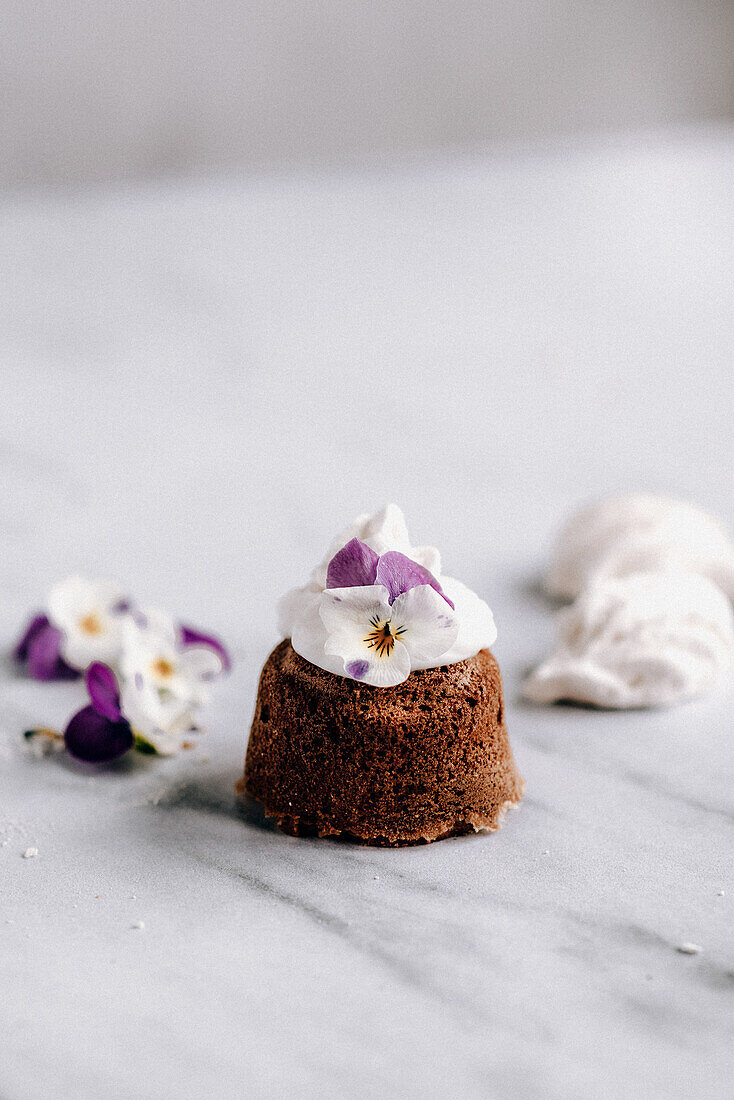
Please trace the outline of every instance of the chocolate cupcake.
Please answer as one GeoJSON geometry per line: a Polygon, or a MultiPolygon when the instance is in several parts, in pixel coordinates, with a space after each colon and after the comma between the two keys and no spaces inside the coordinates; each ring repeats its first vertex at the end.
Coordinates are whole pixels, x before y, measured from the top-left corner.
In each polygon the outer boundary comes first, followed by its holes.
{"type": "Polygon", "coordinates": [[[361,517],[339,537],[307,586],[291,591],[281,603],[281,625],[286,638],[271,654],[263,670],[240,792],[259,800],[282,829],[300,835],[341,836],[371,844],[396,845],[426,842],[457,834],[498,828],[506,809],[521,800],[524,784],[516,769],[507,735],[499,668],[489,649],[497,634],[488,605],[459,582],[441,575],[439,553],[432,547],[411,548],[401,511],[390,505],[375,517],[361,517]]]}

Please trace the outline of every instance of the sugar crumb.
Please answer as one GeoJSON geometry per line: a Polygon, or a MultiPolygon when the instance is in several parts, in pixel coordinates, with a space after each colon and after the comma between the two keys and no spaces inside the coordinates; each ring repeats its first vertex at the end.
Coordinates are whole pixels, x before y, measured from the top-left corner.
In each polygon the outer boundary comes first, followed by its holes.
{"type": "Polygon", "coordinates": [[[36,857],[39,853],[37,848],[33,847],[29,847],[24,851],[23,856],[24,859],[28,859],[36,857]]]}
{"type": "Polygon", "coordinates": [[[686,942],[677,946],[677,951],[682,954],[689,955],[696,955],[702,952],[702,947],[694,943],[686,942]]]}

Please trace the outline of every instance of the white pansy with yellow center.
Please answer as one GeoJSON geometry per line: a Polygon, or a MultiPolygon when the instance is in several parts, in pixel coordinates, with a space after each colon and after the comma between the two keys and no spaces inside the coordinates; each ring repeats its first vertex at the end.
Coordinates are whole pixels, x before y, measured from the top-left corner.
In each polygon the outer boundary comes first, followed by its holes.
{"type": "Polygon", "coordinates": [[[181,736],[196,727],[196,709],[208,700],[210,683],[223,669],[222,659],[212,648],[201,645],[183,645],[180,627],[168,615],[156,609],[142,609],[130,615],[124,627],[123,650],[120,661],[122,680],[121,697],[123,710],[135,733],[164,755],[175,753],[180,747],[181,736]]]}
{"type": "Polygon", "coordinates": [[[401,593],[390,604],[388,587],[378,584],[325,590],[322,595],[319,612],[327,634],[324,652],[343,661],[343,673],[356,680],[380,687],[394,686],[406,680],[413,667],[424,667],[438,661],[454,644],[458,631],[458,621],[447,601],[430,586],[423,584],[401,593]]]}
{"type": "Polygon", "coordinates": [[[77,576],[73,576],[54,586],[49,595],[47,603],[47,614],[52,625],[62,632],[61,654],[69,666],[83,671],[96,661],[111,665],[116,663],[121,650],[123,624],[126,618],[127,601],[124,591],[114,582],[102,580],[90,580],[77,576]]]}
{"type": "Polygon", "coordinates": [[[154,749],[159,755],[174,755],[181,747],[183,735],[196,730],[197,724],[194,709],[187,700],[178,697],[165,689],[161,690],[156,684],[138,675],[132,679],[124,679],[121,689],[121,708],[135,735],[139,748],[154,749]]]}
{"type": "Polygon", "coordinates": [[[183,645],[180,628],[170,616],[156,609],[142,609],[129,616],[124,626],[120,669],[123,679],[132,681],[139,677],[162,697],[172,696],[192,707],[200,706],[208,700],[211,682],[223,671],[223,661],[212,648],[202,645],[183,645]]]}

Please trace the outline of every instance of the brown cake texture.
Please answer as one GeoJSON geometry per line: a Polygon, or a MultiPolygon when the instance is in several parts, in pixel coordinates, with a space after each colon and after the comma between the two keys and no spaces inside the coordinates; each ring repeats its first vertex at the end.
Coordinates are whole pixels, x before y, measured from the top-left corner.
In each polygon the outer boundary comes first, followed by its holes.
{"type": "Polygon", "coordinates": [[[428,842],[459,834],[499,828],[506,810],[521,800],[525,785],[515,766],[505,724],[501,676],[495,657],[486,649],[461,663],[413,672],[402,684],[384,689],[332,674],[306,662],[284,639],[269,656],[262,672],[243,776],[236,789],[261,802],[280,828],[295,835],[338,836],[373,845],[396,846],[428,842]]]}

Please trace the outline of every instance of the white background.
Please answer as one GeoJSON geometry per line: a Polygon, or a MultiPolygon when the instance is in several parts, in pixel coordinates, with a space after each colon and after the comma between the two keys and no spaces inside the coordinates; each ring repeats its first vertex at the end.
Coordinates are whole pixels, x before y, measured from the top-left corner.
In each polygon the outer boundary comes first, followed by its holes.
{"type": "Polygon", "coordinates": [[[4,0],[0,8],[0,184],[91,180],[174,172],[212,164],[256,164],[515,139],[586,130],[616,130],[728,116],[734,112],[734,5],[728,0],[440,0],[94,0],[4,0]]]}

